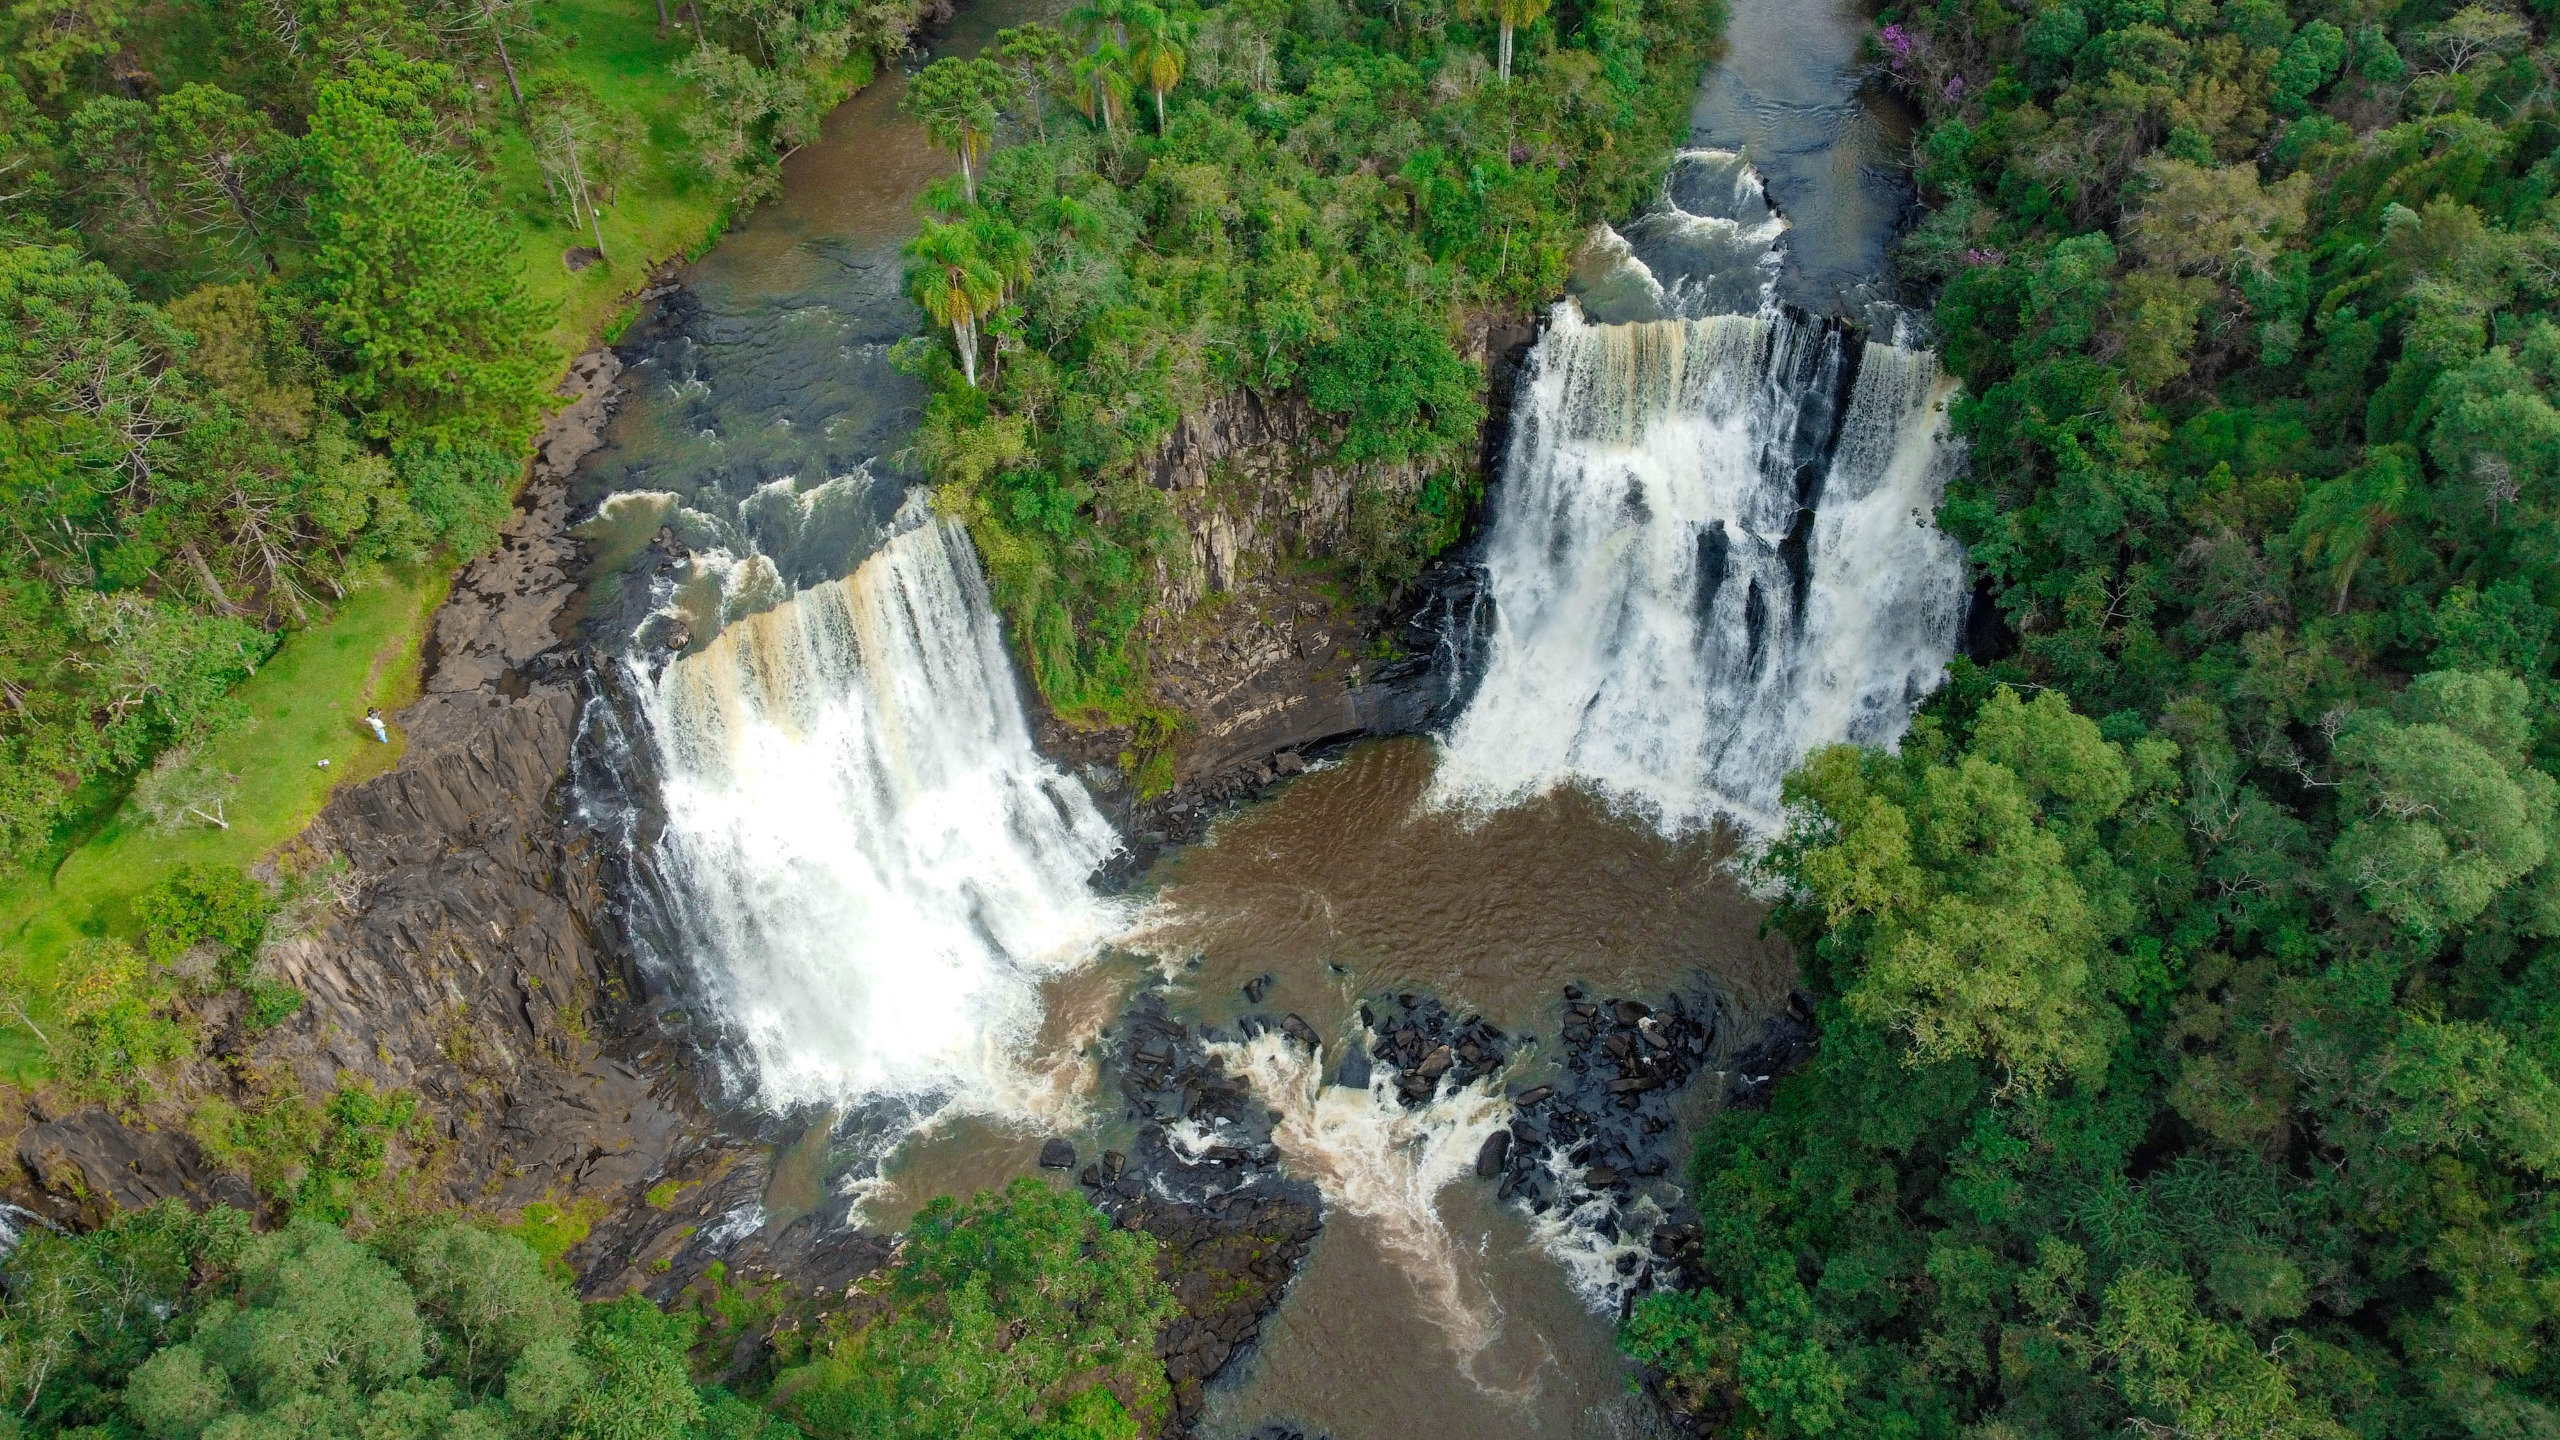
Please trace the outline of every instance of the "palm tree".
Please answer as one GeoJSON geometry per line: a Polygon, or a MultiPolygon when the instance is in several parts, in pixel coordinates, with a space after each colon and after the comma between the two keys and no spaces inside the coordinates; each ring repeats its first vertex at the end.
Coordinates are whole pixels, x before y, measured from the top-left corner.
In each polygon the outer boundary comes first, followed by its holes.
{"type": "MultiPolygon", "coordinates": [[[[983,271],[996,284],[994,299],[984,313],[992,314],[1009,305],[1020,288],[1032,277],[1034,250],[1029,234],[997,215],[981,214],[967,223],[971,245],[980,260],[983,271]]],[[[1004,348],[1002,333],[997,333],[990,353],[989,382],[994,383],[1004,348]]]]}
{"type": "Polygon", "coordinates": [[[946,57],[933,62],[913,77],[900,107],[923,124],[934,143],[956,153],[968,201],[975,204],[974,165],[991,143],[999,108],[1012,90],[1013,78],[1001,65],[984,57],[968,60],[946,57]]]}
{"type": "Polygon", "coordinates": [[[1497,21],[1499,29],[1498,54],[1498,71],[1500,79],[1506,83],[1510,79],[1514,30],[1534,24],[1550,8],[1551,0],[1461,0],[1461,15],[1471,18],[1490,12],[1497,21]]]}
{"type": "Polygon", "coordinates": [[[910,291],[936,323],[950,326],[967,381],[973,388],[977,386],[978,332],[981,321],[1001,304],[1005,283],[980,249],[977,236],[969,225],[930,223],[904,250],[913,263],[908,274],[910,291]]]}
{"type": "Polygon", "coordinates": [[[1172,14],[1143,0],[1129,8],[1128,22],[1136,40],[1131,57],[1132,70],[1153,90],[1161,135],[1165,127],[1165,93],[1180,80],[1186,57],[1185,46],[1190,37],[1191,25],[1186,16],[1172,14]]]}
{"type": "Polygon", "coordinates": [[[1077,73],[1080,83],[1080,107],[1090,117],[1098,115],[1107,133],[1113,131],[1116,107],[1127,100],[1130,87],[1126,49],[1115,41],[1105,40],[1077,62],[1077,73]]]}
{"type": "Polygon", "coordinates": [[[1130,9],[1139,0],[1079,0],[1078,4],[1066,13],[1065,22],[1070,32],[1091,45],[1106,36],[1111,42],[1125,47],[1127,39],[1127,22],[1130,9]]]}

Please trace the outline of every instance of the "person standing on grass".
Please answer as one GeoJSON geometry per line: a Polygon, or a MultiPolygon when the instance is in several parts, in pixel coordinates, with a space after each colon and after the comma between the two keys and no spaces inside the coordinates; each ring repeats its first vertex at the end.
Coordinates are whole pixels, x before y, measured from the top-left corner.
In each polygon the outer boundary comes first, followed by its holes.
{"type": "Polygon", "coordinates": [[[369,708],[365,719],[380,743],[389,744],[389,737],[385,723],[378,708],[369,708]]]}

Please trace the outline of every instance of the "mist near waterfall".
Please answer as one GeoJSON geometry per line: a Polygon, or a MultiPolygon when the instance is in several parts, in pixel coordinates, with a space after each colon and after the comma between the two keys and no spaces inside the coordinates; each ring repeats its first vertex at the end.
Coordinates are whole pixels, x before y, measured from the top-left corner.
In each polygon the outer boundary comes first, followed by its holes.
{"type": "Polygon", "coordinates": [[[1000,1114],[1052,1114],[1071,1103],[1066,1079],[1028,1068],[1042,976],[1080,963],[1125,917],[1086,882],[1121,842],[1078,783],[1037,754],[974,550],[957,526],[910,512],[905,527],[847,579],[812,586],[728,626],[704,647],[634,679],[662,782],[666,827],[657,852],[682,949],[747,1064],[759,1099],[775,1107],[905,1096],[924,1108],[1000,1114]]]}

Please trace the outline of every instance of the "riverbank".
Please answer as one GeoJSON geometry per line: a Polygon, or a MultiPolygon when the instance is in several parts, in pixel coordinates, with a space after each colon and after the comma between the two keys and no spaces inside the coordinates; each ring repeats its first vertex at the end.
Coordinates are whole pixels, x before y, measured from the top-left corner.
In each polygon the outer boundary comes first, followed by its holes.
{"type": "MultiPolygon", "coordinates": [[[[132,798],[114,796],[68,832],[67,843],[39,853],[0,878],[0,971],[29,1020],[0,1030],[0,1079],[21,1089],[46,1083],[53,1067],[40,1035],[62,1028],[53,990],[61,958],[80,937],[134,938],[133,899],[190,864],[231,871],[254,867],[307,828],[334,794],[397,766],[408,738],[396,723],[388,747],[375,742],[361,722],[369,708],[393,715],[419,697],[431,628],[455,576],[471,558],[442,554],[411,565],[375,566],[323,620],[288,632],[277,652],[227,697],[232,716],[188,756],[220,781],[221,800],[167,822],[144,815],[132,798]]],[[[605,130],[634,136],[611,198],[584,224],[569,219],[522,126],[501,126],[488,159],[492,204],[513,241],[513,262],[525,291],[549,316],[548,342],[563,358],[553,414],[529,441],[526,486],[547,458],[573,463],[596,446],[608,414],[607,397],[579,378],[592,372],[593,348],[618,338],[665,269],[706,252],[729,226],[742,189],[708,180],[695,161],[684,118],[703,101],[674,68],[700,44],[683,25],[662,29],[647,10],[604,0],[563,0],[540,17],[550,43],[522,71],[529,93],[570,92],[587,98],[605,130]]],[[[867,53],[850,56],[836,74],[849,93],[868,85],[877,66],[867,53]]]]}

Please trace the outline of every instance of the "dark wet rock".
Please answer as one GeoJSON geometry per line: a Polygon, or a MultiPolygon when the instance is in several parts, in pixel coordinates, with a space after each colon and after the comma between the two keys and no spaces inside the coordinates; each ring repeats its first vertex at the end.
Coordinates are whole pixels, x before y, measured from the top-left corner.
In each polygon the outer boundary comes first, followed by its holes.
{"type": "Polygon", "coordinates": [[[1512,1135],[1508,1129],[1495,1130],[1483,1143],[1475,1162],[1475,1172],[1481,1178],[1496,1178],[1504,1170],[1512,1142],[1512,1135]]]}
{"type": "Polygon", "coordinates": [[[18,1137],[15,1158],[39,1190],[71,1202],[48,1207],[51,1218],[90,1227],[102,1223],[117,1211],[141,1208],[174,1197],[199,1210],[216,1202],[253,1210],[257,1202],[246,1177],[218,1172],[195,1141],[181,1129],[129,1127],[101,1107],[89,1106],[63,1117],[28,1126],[18,1137]]]}
{"type": "Polygon", "coordinates": [[[1508,1063],[1513,1047],[1507,1034],[1476,1015],[1454,1016],[1433,997],[1399,993],[1392,1001],[1374,1000],[1361,1005],[1361,1020],[1374,1037],[1369,1046],[1371,1057],[1398,1072],[1397,1093],[1407,1106],[1427,1103],[1443,1083],[1468,1084],[1496,1072],[1508,1063]]]}
{"type": "Polygon", "coordinates": [[[1052,1138],[1043,1143],[1037,1162],[1043,1168],[1071,1170],[1076,1167],[1077,1157],[1074,1145],[1064,1138],[1052,1138]]]}
{"type": "MultiPolygon", "coordinates": [[[[1639,1205],[1640,1194],[1665,1199],[1672,1192],[1646,1183],[1671,1176],[1685,1155],[1671,1153],[1680,1136],[1672,1109],[1701,1077],[1718,1076],[1731,1062],[1719,1059],[1719,1018],[1725,1006],[1711,989],[1647,1000],[1616,996],[1592,1001],[1579,986],[1568,986],[1560,1079],[1515,1097],[1509,1153],[1502,1163],[1499,1193],[1541,1211],[1598,1198],[1609,1204],[1577,1221],[1604,1238],[1643,1242],[1653,1212],[1639,1205]],[[1582,1167],[1578,1184],[1559,1177],[1550,1164],[1560,1159],[1567,1169],[1582,1167]]],[[[1656,1249],[1621,1272],[1640,1286],[1676,1284],[1694,1254],[1656,1249]]],[[[1682,1201],[1663,1230],[1678,1232],[1688,1203],[1682,1201]]]]}
{"type": "Polygon", "coordinates": [[[1746,1106],[1765,1106],[1777,1079],[1805,1061],[1819,1040],[1810,999],[1800,990],[1790,993],[1786,1010],[1765,1020],[1759,1036],[1737,1052],[1728,1063],[1727,1103],[1746,1106]]]}
{"type": "Polygon", "coordinates": [[[1282,1020],[1279,1028],[1292,1039],[1312,1050],[1321,1050],[1322,1038],[1310,1023],[1295,1013],[1289,1013],[1282,1020]]]}
{"type": "Polygon", "coordinates": [[[1122,1227],[1146,1230],[1160,1241],[1159,1264],[1183,1311],[1159,1336],[1158,1349],[1174,1391],[1177,1427],[1186,1432],[1203,1411],[1206,1383],[1253,1344],[1321,1224],[1321,1201],[1311,1185],[1281,1176],[1269,1132],[1273,1116],[1207,1047],[1213,1036],[1172,1017],[1159,994],[1136,1000],[1106,1042],[1105,1053],[1116,1065],[1126,1118],[1138,1124],[1137,1140],[1128,1152],[1108,1151],[1089,1196],[1122,1227]],[[1175,1146],[1166,1123],[1186,1119],[1215,1138],[1192,1152],[1175,1146]]]}
{"type": "Polygon", "coordinates": [[[1275,982],[1277,977],[1267,972],[1247,982],[1241,989],[1244,997],[1248,1004],[1259,1005],[1263,1000],[1275,982]]]}
{"type": "Polygon", "coordinates": [[[1173,1202],[1151,1195],[1120,1205],[1114,1223],[1151,1233],[1159,1242],[1158,1267],[1182,1311],[1159,1335],[1156,1349],[1173,1389],[1176,1425],[1187,1432],[1205,1410],[1205,1385],[1252,1345],[1321,1227],[1321,1206],[1312,1186],[1272,1179],[1226,1196],[1218,1207],[1173,1202]]]}
{"type": "Polygon", "coordinates": [[[1367,1090],[1371,1080],[1373,1069],[1371,1058],[1355,1047],[1346,1051],[1337,1066],[1333,1083],[1340,1087],[1358,1090],[1367,1090]]]}

